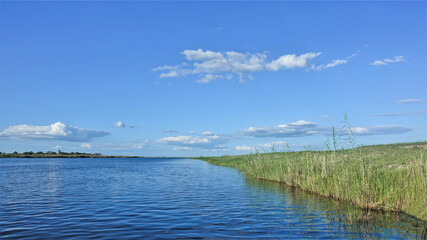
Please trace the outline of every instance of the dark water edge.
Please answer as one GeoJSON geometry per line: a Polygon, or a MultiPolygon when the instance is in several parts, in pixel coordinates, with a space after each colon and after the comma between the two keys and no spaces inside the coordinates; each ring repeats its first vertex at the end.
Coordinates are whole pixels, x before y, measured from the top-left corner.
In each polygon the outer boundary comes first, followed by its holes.
{"type": "Polygon", "coordinates": [[[291,238],[314,239],[323,238],[358,239],[362,238],[375,239],[425,239],[427,230],[427,223],[403,214],[393,213],[368,213],[353,206],[292,189],[282,184],[250,178],[231,168],[214,166],[203,161],[186,159],[0,159],[0,238],[9,239],[56,239],[60,238],[89,239],[171,239],[188,238],[227,239],[233,238],[254,239],[287,239],[291,238]]]}
{"type": "Polygon", "coordinates": [[[307,203],[309,199],[319,203],[324,211],[324,216],[330,221],[331,227],[337,231],[346,234],[348,238],[358,238],[358,233],[364,233],[365,237],[374,238],[381,238],[377,233],[393,232],[397,233],[395,238],[414,239],[427,239],[427,222],[406,214],[395,212],[373,211],[358,208],[350,203],[333,200],[335,199],[321,197],[316,194],[310,193],[294,188],[288,186],[284,184],[272,181],[255,178],[247,177],[246,181],[248,185],[252,185],[265,191],[280,192],[284,192],[292,196],[293,204],[301,207],[302,209],[307,208],[311,210],[311,205],[307,203]],[[352,233],[356,233],[353,237],[352,233]]]}

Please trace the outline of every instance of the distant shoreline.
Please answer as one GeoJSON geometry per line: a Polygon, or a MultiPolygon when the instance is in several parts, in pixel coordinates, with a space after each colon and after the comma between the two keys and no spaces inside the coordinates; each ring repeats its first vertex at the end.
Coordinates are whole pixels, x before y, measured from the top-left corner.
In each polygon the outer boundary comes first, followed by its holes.
{"type": "Polygon", "coordinates": [[[58,153],[54,152],[49,152],[45,153],[39,152],[35,153],[33,152],[28,152],[20,153],[14,152],[16,153],[0,153],[0,158],[165,158],[169,159],[184,158],[182,157],[158,157],[136,156],[124,156],[120,155],[116,156],[112,155],[103,155],[98,153],[92,154],[94,153],[68,153],[62,152],[58,153]]]}

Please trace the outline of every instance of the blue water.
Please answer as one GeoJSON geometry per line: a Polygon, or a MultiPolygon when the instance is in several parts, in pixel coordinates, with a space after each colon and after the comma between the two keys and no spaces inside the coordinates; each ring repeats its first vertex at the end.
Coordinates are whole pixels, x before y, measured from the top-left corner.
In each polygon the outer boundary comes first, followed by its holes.
{"type": "Polygon", "coordinates": [[[0,238],[35,239],[56,239],[63,238],[86,239],[149,239],[206,238],[210,239],[249,238],[261,239],[318,238],[422,238],[425,231],[425,223],[404,215],[388,214],[378,214],[368,222],[350,223],[346,214],[364,214],[360,210],[309,194],[293,190],[279,184],[247,178],[236,170],[231,168],[214,166],[202,161],[186,159],[0,159],[0,238]]]}

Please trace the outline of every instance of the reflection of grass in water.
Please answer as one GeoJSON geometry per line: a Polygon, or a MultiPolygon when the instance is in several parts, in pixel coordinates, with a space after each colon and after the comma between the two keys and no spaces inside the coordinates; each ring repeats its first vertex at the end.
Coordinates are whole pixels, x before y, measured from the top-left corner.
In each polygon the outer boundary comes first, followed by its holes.
{"type": "Polygon", "coordinates": [[[371,146],[347,150],[315,151],[307,150],[300,152],[285,152],[255,153],[246,155],[200,158],[213,164],[234,167],[248,175],[263,179],[284,183],[290,186],[310,192],[316,193],[322,196],[350,202],[364,209],[392,211],[401,211],[427,221],[427,168],[427,141],[422,143],[383,145],[371,146]]]}
{"type": "Polygon", "coordinates": [[[296,190],[280,183],[250,177],[246,177],[246,183],[250,186],[264,192],[285,193],[285,196],[291,196],[283,200],[283,202],[289,202],[291,206],[297,206],[288,210],[295,212],[295,218],[303,218],[304,209],[308,209],[313,212],[323,215],[329,222],[329,228],[335,232],[339,233],[348,238],[377,238],[379,233],[384,233],[384,231],[391,231],[396,235],[402,236],[406,238],[425,239],[427,236],[427,222],[401,213],[377,211],[371,211],[368,209],[362,209],[346,202],[333,200],[324,198],[319,198],[312,194],[296,190]]]}

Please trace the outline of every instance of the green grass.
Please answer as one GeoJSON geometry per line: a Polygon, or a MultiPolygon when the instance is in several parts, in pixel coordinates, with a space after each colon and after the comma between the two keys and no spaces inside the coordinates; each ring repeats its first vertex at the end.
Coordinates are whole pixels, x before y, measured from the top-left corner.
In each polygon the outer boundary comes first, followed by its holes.
{"type": "Polygon", "coordinates": [[[247,154],[249,155],[214,157],[204,157],[198,158],[216,165],[233,167],[248,175],[258,178],[284,183],[290,186],[327,197],[350,202],[364,209],[404,212],[423,220],[427,220],[427,142],[369,146],[349,150],[327,151],[281,152],[247,154]]]}

